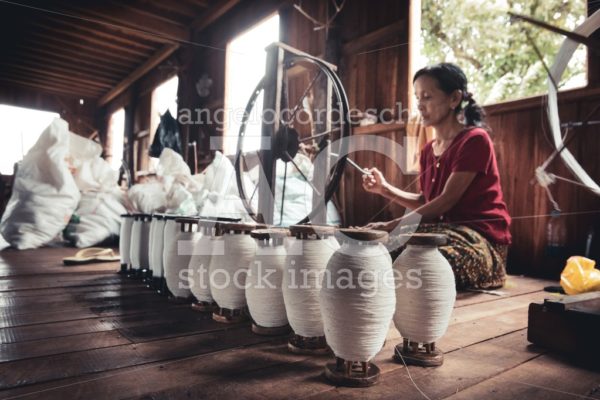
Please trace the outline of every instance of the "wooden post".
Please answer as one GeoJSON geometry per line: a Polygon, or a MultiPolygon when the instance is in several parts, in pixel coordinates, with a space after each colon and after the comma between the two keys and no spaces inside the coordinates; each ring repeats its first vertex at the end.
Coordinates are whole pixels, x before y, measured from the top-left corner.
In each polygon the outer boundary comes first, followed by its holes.
{"type": "Polygon", "coordinates": [[[264,142],[270,143],[270,147],[266,149],[262,148],[259,155],[262,166],[263,173],[259,175],[258,200],[258,215],[262,223],[272,224],[274,216],[275,168],[276,159],[273,156],[273,150],[276,136],[280,126],[281,88],[283,73],[283,64],[284,50],[275,44],[273,44],[266,48],[267,55],[264,91],[263,112],[266,117],[267,121],[263,119],[261,132],[262,140],[261,144],[264,142]]]}

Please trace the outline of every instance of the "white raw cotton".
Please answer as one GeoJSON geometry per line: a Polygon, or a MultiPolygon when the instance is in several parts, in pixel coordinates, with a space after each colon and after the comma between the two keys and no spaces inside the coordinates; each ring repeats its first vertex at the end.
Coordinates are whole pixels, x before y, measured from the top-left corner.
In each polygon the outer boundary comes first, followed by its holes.
{"type": "Polygon", "coordinates": [[[396,300],[391,257],[383,244],[361,245],[354,243],[344,243],[339,251],[332,256],[327,266],[331,279],[331,284],[326,282],[328,274],[324,276],[323,285],[320,295],[320,301],[323,317],[326,340],[336,356],[349,361],[370,361],[382,348],[393,316],[396,300]]]}
{"type": "Polygon", "coordinates": [[[218,246],[218,242],[222,242],[224,251],[222,255],[213,254],[211,259],[209,271],[211,291],[213,298],[219,307],[233,310],[242,308],[246,306],[245,285],[246,277],[250,262],[254,259],[256,252],[256,244],[249,234],[240,234],[224,233],[223,236],[215,237],[213,246],[218,246]]]}
{"type": "Polygon", "coordinates": [[[191,281],[191,291],[195,298],[200,302],[212,303],[213,299],[210,288],[209,269],[213,251],[214,243],[214,239],[213,228],[214,222],[208,221],[200,221],[199,223],[202,228],[202,236],[195,242],[193,253],[190,259],[189,266],[191,281]]]}
{"type": "Polygon", "coordinates": [[[281,287],[286,258],[286,251],[282,239],[271,239],[270,244],[261,239],[255,239],[257,243],[257,251],[255,259],[250,263],[250,267],[246,282],[246,298],[251,317],[258,326],[270,328],[286,326],[288,323],[285,306],[281,287]]]}
{"type": "Polygon", "coordinates": [[[394,264],[397,279],[396,286],[397,303],[394,318],[395,325],[403,337],[418,343],[433,343],[440,339],[446,332],[454,305],[456,294],[454,275],[450,265],[439,251],[436,246],[413,245],[409,244],[396,260],[394,264]]]}
{"type": "Polygon", "coordinates": [[[129,266],[131,262],[130,253],[131,238],[133,221],[133,216],[129,214],[123,214],[121,217],[121,221],[119,241],[119,251],[122,265],[129,266]]]}
{"type": "Polygon", "coordinates": [[[191,251],[183,251],[183,248],[186,247],[187,242],[198,240],[200,234],[193,231],[182,231],[181,227],[182,223],[176,223],[178,231],[175,236],[175,240],[172,240],[166,248],[165,246],[166,257],[164,265],[164,276],[169,290],[175,297],[182,298],[186,298],[191,295],[188,266],[191,256],[191,251]]]}
{"type": "Polygon", "coordinates": [[[296,334],[305,337],[315,337],[324,335],[323,323],[319,303],[319,292],[321,288],[321,279],[330,258],[339,247],[337,240],[332,236],[325,239],[291,239],[288,244],[288,253],[282,286],[286,310],[290,325],[296,334]]]}

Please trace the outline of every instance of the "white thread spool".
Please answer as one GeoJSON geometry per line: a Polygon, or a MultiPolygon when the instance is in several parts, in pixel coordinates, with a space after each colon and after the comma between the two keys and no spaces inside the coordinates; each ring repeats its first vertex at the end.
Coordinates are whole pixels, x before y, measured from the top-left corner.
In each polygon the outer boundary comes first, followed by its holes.
{"type": "Polygon", "coordinates": [[[154,214],[153,216],[150,235],[150,242],[149,255],[150,265],[152,272],[152,287],[157,290],[160,288],[161,280],[163,276],[163,263],[164,241],[165,216],[161,214],[154,214]]]}
{"type": "Polygon", "coordinates": [[[285,305],[289,323],[295,333],[288,343],[289,350],[295,353],[308,354],[328,353],[319,301],[319,292],[321,288],[321,279],[330,258],[340,246],[334,236],[334,227],[307,225],[290,226],[290,232],[296,238],[289,241],[282,287],[285,305]]]}
{"type": "Polygon", "coordinates": [[[165,223],[163,235],[163,242],[162,267],[160,293],[164,295],[168,295],[168,291],[165,276],[165,270],[169,255],[169,251],[176,241],[176,237],[179,230],[179,226],[175,221],[178,215],[164,215],[165,223]]]}
{"type": "Polygon", "coordinates": [[[141,277],[142,270],[147,269],[149,264],[148,255],[149,235],[151,219],[151,215],[147,214],[143,214],[134,214],[134,219],[132,227],[130,253],[131,265],[133,270],[132,275],[137,277],[141,277]]]}
{"type": "Polygon", "coordinates": [[[130,251],[131,243],[131,238],[133,222],[134,222],[133,215],[129,214],[121,214],[121,221],[119,241],[119,250],[121,261],[121,273],[125,273],[129,267],[131,263],[130,251]]]}
{"type": "Polygon", "coordinates": [[[327,266],[328,274],[324,275],[320,299],[326,338],[336,357],[336,363],[327,365],[326,376],[338,384],[354,386],[355,384],[368,385],[374,384],[378,379],[379,369],[369,362],[382,348],[393,317],[396,301],[391,257],[382,242],[387,241],[387,233],[380,231],[369,231],[350,229],[339,229],[337,238],[342,242],[342,246],[331,258],[327,266]],[[356,374],[354,368],[356,362],[360,367],[360,373],[356,374]]]}
{"type": "MultiPolygon", "coordinates": [[[[170,242],[165,254],[167,255],[164,265],[164,275],[167,287],[175,300],[186,301],[191,295],[188,267],[192,252],[193,246],[193,242],[198,238],[200,234],[195,232],[197,225],[197,219],[192,218],[179,217],[175,219],[175,223],[178,229],[174,239],[170,242]]],[[[167,233],[165,228],[165,234],[167,233]]]]}
{"type": "Polygon", "coordinates": [[[265,228],[264,224],[260,226],[251,224],[229,223],[218,222],[216,228],[217,232],[213,244],[215,252],[211,258],[209,270],[211,293],[219,309],[213,313],[213,320],[226,323],[235,322],[245,319],[244,311],[246,307],[245,285],[248,268],[256,253],[256,244],[250,235],[251,231],[258,228],[265,228]],[[223,254],[217,254],[220,247],[223,254]]]}
{"type": "Polygon", "coordinates": [[[198,221],[198,231],[203,234],[196,242],[194,246],[194,250],[189,263],[190,276],[192,280],[191,291],[196,300],[192,305],[192,308],[198,311],[213,311],[216,305],[212,296],[210,285],[209,270],[215,242],[214,242],[216,219],[202,219],[198,221]]]}
{"type": "Polygon", "coordinates": [[[246,298],[250,315],[253,321],[252,328],[253,332],[260,335],[280,335],[288,332],[289,328],[283,296],[282,289],[283,272],[285,267],[286,257],[286,251],[283,240],[290,234],[287,229],[262,229],[252,231],[251,235],[256,242],[256,258],[251,262],[246,281],[246,298]]]}
{"type": "Polygon", "coordinates": [[[397,278],[401,280],[396,283],[397,302],[394,323],[404,339],[403,346],[397,345],[395,357],[401,362],[398,353],[402,355],[405,362],[424,366],[437,366],[443,364],[443,354],[440,350],[435,348],[435,344],[445,333],[448,327],[453,309],[456,296],[454,273],[449,263],[439,251],[437,246],[445,244],[447,239],[444,235],[430,234],[413,234],[408,241],[405,249],[398,257],[394,263],[397,278]]]}

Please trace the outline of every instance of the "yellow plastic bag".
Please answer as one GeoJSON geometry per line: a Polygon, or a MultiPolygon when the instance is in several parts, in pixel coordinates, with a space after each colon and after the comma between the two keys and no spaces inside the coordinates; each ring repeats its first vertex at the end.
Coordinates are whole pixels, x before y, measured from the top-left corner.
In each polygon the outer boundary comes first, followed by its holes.
{"type": "Polygon", "coordinates": [[[594,268],[595,266],[595,261],[581,256],[573,256],[568,259],[565,267],[561,274],[561,285],[565,292],[570,295],[593,291],[600,290],[600,270],[594,268]]]}

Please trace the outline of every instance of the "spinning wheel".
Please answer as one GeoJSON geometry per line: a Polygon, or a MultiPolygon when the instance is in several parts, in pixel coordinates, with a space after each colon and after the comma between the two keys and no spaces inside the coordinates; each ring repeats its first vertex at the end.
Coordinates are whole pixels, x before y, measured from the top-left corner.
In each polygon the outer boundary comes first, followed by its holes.
{"type": "Polygon", "coordinates": [[[561,124],[558,111],[558,85],[565,70],[577,47],[581,43],[596,51],[600,51],[600,42],[590,36],[600,28],[600,9],[590,16],[572,32],[564,30],[526,16],[511,14],[512,16],[562,35],[566,38],[555,58],[554,64],[548,69],[548,103],[547,112],[553,143],[556,149],[544,163],[536,169],[536,177],[540,185],[545,188],[549,198],[555,209],[560,210],[547,187],[558,179],[586,187],[595,194],[600,195],[600,186],[589,175],[566,147],[576,134],[568,135],[571,127],[582,127],[600,123],[600,121],[594,121],[590,120],[597,108],[583,121],[561,124]],[[572,180],[547,172],[548,165],[559,155],[577,180],[572,180]],[[562,136],[561,126],[566,126],[567,132],[562,136]]]}
{"type": "Polygon", "coordinates": [[[346,140],[351,134],[347,96],[333,65],[281,43],[273,43],[267,49],[267,60],[266,73],[252,94],[247,104],[240,128],[235,166],[237,183],[240,196],[246,209],[252,218],[261,223],[280,225],[289,225],[308,222],[326,224],[326,205],[337,189],[345,164],[348,145],[346,140]],[[285,222],[283,216],[292,195],[297,195],[299,181],[307,198],[312,192],[312,205],[307,206],[298,220],[285,222]],[[260,149],[248,151],[247,145],[254,139],[250,133],[250,121],[260,97],[263,97],[263,110],[261,114],[260,149]],[[295,193],[285,192],[292,174],[295,175],[295,193]],[[299,115],[304,115],[309,119],[301,121],[299,115]],[[290,98],[297,99],[290,108],[290,98]]]}

